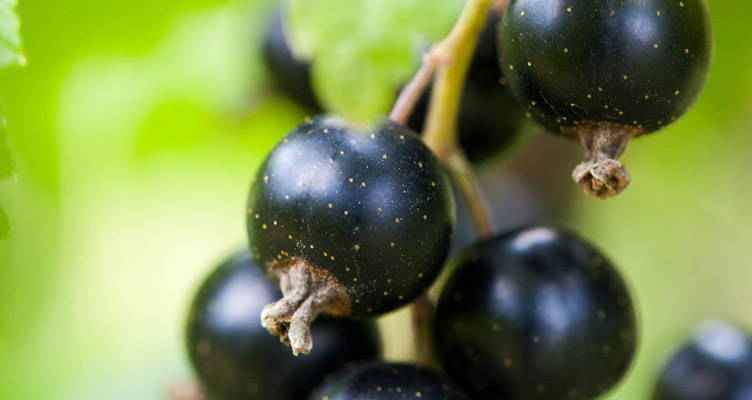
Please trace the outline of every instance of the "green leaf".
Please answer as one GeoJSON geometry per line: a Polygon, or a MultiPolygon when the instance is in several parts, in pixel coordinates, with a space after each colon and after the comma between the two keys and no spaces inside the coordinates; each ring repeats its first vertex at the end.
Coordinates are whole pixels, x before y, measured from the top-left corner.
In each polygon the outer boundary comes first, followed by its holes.
{"type": "Polygon", "coordinates": [[[0,210],[0,240],[5,240],[10,232],[10,227],[9,220],[5,212],[1,207],[0,210]]]}
{"type": "Polygon", "coordinates": [[[25,65],[26,61],[25,57],[22,51],[22,47],[20,33],[20,22],[16,10],[17,0],[0,0],[0,67],[5,67],[13,65],[25,65]]]}
{"type": "Polygon", "coordinates": [[[371,122],[387,112],[398,90],[408,81],[419,65],[423,52],[433,43],[444,37],[452,27],[464,4],[463,0],[436,1],[432,0],[292,0],[289,4],[287,18],[289,35],[295,52],[302,58],[312,60],[315,90],[321,101],[334,113],[356,122],[371,122]]]}
{"type": "Polygon", "coordinates": [[[0,119],[0,179],[7,178],[13,175],[14,171],[14,165],[11,157],[11,153],[7,143],[6,132],[6,125],[4,119],[0,119]]]}

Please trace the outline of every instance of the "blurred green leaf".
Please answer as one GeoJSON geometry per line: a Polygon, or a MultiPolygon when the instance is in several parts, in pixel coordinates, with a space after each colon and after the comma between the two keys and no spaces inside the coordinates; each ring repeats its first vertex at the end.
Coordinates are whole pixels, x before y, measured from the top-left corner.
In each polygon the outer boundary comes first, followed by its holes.
{"type": "Polygon", "coordinates": [[[14,173],[14,166],[11,155],[9,147],[7,142],[5,120],[0,120],[0,179],[6,178],[10,176],[14,173]]]}
{"type": "Polygon", "coordinates": [[[0,67],[12,65],[23,65],[27,62],[22,52],[21,46],[20,29],[20,22],[16,10],[17,0],[0,0],[0,67]]]}
{"type": "Polygon", "coordinates": [[[10,227],[9,220],[6,213],[5,212],[1,207],[0,209],[0,240],[6,239],[9,233],[10,229],[10,227]]]}
{"type": "MultiPolygon", "coordinates": [[[[8,146],[6,134],[6,125],[4,119],[0,118],[0,180],[12,176],[14,172],[14,166],[9,147],[8,146]]],[[[10,231],[10,224],[7,215],[0,204],[0,240],[3,240],[7,238],[10,231]]]]}
{"type": "Polygon", "coordinates": [[[306,59],[311,59],[313,64],[315,89],[319,97],[331,111],[353,121],[367,122],[378,118],[387,111],[399,87],[405,84],[420,62],[422,51],[441,38],[450,30],[464,3],[460,0],[438,2],[429,0],[403,0],[398,2],[386,0],[294,0],[290,3],[288,15],[290,37],[296,54],[306,59]]]}

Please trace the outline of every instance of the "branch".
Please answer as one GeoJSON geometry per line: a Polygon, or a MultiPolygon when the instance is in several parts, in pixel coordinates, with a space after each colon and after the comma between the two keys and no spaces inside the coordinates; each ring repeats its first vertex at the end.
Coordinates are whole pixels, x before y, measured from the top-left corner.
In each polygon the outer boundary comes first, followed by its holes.
{"type": "Polygon", "coordinates": [[[457,148],[457,125],[459,108],[466,77],[478,40],[479,35],[485,25],[490,10],[494,2],[490,0],[469,0],[460,18],[450,34],[432,50],[435,58],[444,61],[438,68],[427,119],[426,129],[423,136],[426,143],[440,159],[444,159],[457,148]]]}
{"type": "Polygon", "coordinates": [[[495,231],[486,199],[478,180],[469,163],[462,153],[458,151],[453,151],[449,156],[446,161],[455,182],[464,196],[467,202],[475,228],[480,238],[489,238],[495,231]]]}

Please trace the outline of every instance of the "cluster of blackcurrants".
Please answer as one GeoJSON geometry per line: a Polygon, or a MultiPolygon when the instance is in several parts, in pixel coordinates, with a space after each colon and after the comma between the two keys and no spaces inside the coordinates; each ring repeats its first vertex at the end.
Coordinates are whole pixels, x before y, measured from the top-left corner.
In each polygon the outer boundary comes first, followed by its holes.
{"type": "MultiPolygon", "coordinates": [[[[211,399],[288,400],[509,399],[593,399],[615,386],[630,367],[638,342],[637,316],[628,289],[616,268],[600,251],[572,232],[548,227],[527,227],[490,237],[477,238],[454,259],[431,320],[432,352],[444,375],[422,366],[381,361],[381,341],[372,319],[411,303],[428,291],[448,261],[456,211],[452,185],[441,163],[414,132],[420,130],[430,99],[427,92],[407,127],[388,119],[368,129],[327,115],[304,122],[275,147],[259,170],[249,196],[246,219],[251,249],[232,256],[207,277],[192,304],[187,328],[188,352],[200,381],[211,399]]],[[[708,65],[710,48],[708,15],[702,0],[605,1],[601,0],[542,1],[512,0],[504,16],[492,14],[476,51],[463,94],[459,120],[460,144],[473,162],[487,160],[512,143],[527,113],[554,133],[581,140],[589,159],[575,170],[575,178],[590,192],[605,197],[622,191],[629,179],[617,160],[630,138],[655,131],[682,115],[700,91],[708,65]]],[[[752,400],[752,340],[734,327],[716,323],[708,326],[670,362],[655,391],[654,399],[752,400]]],[[[279,90],[312,110],[322,110],[311,89],[309,65],[294,58],[286,41],[281,12],[275,17],[265,41],[264,55],[279,90]]]]}

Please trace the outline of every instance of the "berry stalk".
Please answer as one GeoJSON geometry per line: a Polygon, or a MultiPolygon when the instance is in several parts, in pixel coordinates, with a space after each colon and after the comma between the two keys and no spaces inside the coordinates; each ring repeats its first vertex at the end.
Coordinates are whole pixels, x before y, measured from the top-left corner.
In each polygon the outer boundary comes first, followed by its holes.
{"type": "Polygon", "coordinates": [[[393,121],[406,126],[409,118],[426,87],[430,84],[439,61],[437,60],[435,51],[430,51],[423,57],[423,61],[421,67],[408,84],[404,88],[401,92],[390,114],[389,118],[393,121]]]}
{"type": "Polygon", "coordinates": [[[487,206],[476,178],[465,156],[458,145],[458,116],[460,109],[460,103],[467,73],[489,12],[494,9],[501,13],[508,4],[508,0],[471,0],[467,4],[454,28],[445,39],[433,47],[429,53],[424,56],[422,65],[407,86],[403,89],[390,114],[390,120],[405,125],[417,102],[435,74],[434,87],[423,138],[425,143],[447,166],[470,205],[473,221],[480,236],[486,237],[492,234],[493,230],[487,206]]]}
{"type": "Polygon", "coordinates": [[[456,25],[447,37],[432,49],[435,59],[442,61],[438,67],[424,134],[425,143],[433,150],[438,157],[443,159],[457,148],[457,125],[460,102],[467,72],[481,32],[484,26],[488,14],[494,2],[490,0],[469,0],[456,25]]]}
{"type": "Polygon", "coordinates": [[[435,312],[435,308],[427,294],[424,294],[415,301],[411,307],[411,319],[414,338],[414,351],[416,363],[423,366],[429,367],[434,364],[432,351],[433,347],[432,334],[430,328],[432,325],[435,312]]]}
{"type": "Polygon", "coordinates": [[[174,384],[169,387],[168,390],[167,396],[169,400],[206,400],[207,398],[204,391],[196,381],[188,381],[174,384]]]}
{"type": "Polygon", "coordinates": [[[493,225],[485,195],[482,190],[474,173],[471,166],[465,157],[461,152],[456,151],[450,154],[446,161],[455,182],[460,189],[468,204],[473,222],[477,233],[479,237],[484,238],[492,236],[495,229],[493,225]]]}
{"type": "MultiPolygon", "coordinates": [[[[465,157],[458,146],[457,129],[461,98],[468,70],[480,35],[492,6],[499,4],[491,0],[470,0],[452,31],[444,40],[435,46],[423,59],[423,65],[400,95],[390,116],[392,120],[401,124],[405,124],[416,103],[436,71],[433,91],[425,130],[423,134],[424,142],[449,169],[470,205],[474,223],[481,236],[489,236],[493,230],[490,221],[489,213],[475,176],[465,157]]],[[[430,322],[434,315],[434,307],[425,294],[412,304],[413,329],[416,342],[415,348],[417,361],[423,365],[432,365],[432,359],[429,330],[430,322]]]]}
{"type": "Polygon", "coordinates": [[[490,11],[495,8],[501,9],[506,6],[506,1],[490,0],[473,0],[468,2],[452,32],[440,43],[433,48],[430,56],[425,58],[424,63],[438,63],[426,126],[423,136],[425,144],[446,164],[470,206],[474,224],[480,236],[485,237],[492,234],[491,218],[481,190],[473,171],[458,144],[458,116],[460,109],[460,103],[467,73],[477,46],[479,37],[490,11]]]}

